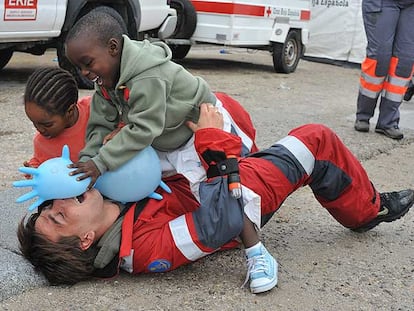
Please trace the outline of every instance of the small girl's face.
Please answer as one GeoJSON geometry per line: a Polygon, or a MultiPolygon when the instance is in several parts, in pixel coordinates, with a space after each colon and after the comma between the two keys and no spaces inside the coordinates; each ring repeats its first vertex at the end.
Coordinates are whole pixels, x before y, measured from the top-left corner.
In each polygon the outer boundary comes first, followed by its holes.
{"type": "Polygon", "coordinates": [[[66,55],[72,63],[79,68],[85,77],[109,89],[114,89],[119,78],[121,49],[121,43],[116,39],[111,39],[105,44],[85,34],[75,39],[73,39],[66,42],[66,55]]]}
{"type": "Polygon", "coordinates": [[[67,113],[63,116],[49,113],[48,111],[39,106],[33,102],[25,102],[25,110],[26,114],[40,134],[46,138],[53,138],[61,134],[66,128],[71,126],[71,118],[70,116],[72,112],[68,112],[74,109],[69,109],[67,113]]]}

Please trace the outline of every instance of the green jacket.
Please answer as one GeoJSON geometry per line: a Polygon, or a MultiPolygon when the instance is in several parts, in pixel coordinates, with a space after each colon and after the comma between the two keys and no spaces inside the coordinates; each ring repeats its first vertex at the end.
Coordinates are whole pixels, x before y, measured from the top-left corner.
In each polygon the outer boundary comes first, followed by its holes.
{"type": "Polygon", "coordinates": [[[170,151],[176,149],[188,141],[192,134],[191,130],[185,125],[187,120],[197,121],[199,116],[199,104],[204,103],[211,103],[215,105],[216,100],[208,85],[202,78],[194,76],[181,66],[171,61],[171,50],[163,42],[151,43],[147,40],[141,41],[134,41],[124,36],[120,68],[120,78],[114,90],[105,90],[110,99],[106,99],[100,87],[96,84],[91,104],[90,118],[88,124],[86,138],[86,145],[80,153],[80,161],[86,161],[92,159],[102,174],[108,170],[114,170],[126,162],[147,146],[151,145],[156,149],[163,151],[170,151]],[[125,125],[118,134],[106,144],[102,145],[104,137],[115,129],[121,120],[125,125]],[[129,96],[126,96],[125,89],[129,90],[129,96]]]}

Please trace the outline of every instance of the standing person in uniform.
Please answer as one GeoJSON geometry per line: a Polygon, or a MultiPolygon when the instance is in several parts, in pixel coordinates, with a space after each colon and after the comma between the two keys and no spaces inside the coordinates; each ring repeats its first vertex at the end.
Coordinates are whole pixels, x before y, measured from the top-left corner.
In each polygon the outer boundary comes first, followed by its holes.
{"type": "Polygon", "coordinates": [[[361,73],[356,115],[355,130],[362,132],[368,132],[370,127],[369,121],[373,116],[379,98],[379,117],[374,131],[394,139],[403,139],[403,134],[399,128],[400,113],[399,108],[402,102],[413,73],[414,51],[414,0],[362,0],[362,10],[365,29],[368,42],[365,59],[361,65],[361,73]]]}

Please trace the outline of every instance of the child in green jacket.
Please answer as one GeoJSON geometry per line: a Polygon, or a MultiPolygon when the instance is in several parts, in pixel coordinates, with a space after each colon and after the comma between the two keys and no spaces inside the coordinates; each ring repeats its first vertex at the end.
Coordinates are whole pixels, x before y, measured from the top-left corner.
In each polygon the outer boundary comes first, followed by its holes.
{"type": "Polygon", "coordinates": [[[172,52],[163,42],[136,41],[129,39],[124,33],[122,27],[114,17],[102,10],[93,10],[78,21],[68,34],[66,40],[66,53],[71,62],[79,68],[84,76],[95,82],[96,91],[92,100],[85,147],[80,153],[80,160],[72,166],[77,168],[72,175],[83,173],[78,179],[91,178],[90,188],[98,177],[106,171],[114,170],[125,163],[141,150],[150,145],[162,152],[170,152],[186,145],[193,134],[186,125],[187,121],[197,122],[200,103],[209,103],[216,106],[216,98],[203,78],[194,76],[181,66],[171,61],[172,52]]]}

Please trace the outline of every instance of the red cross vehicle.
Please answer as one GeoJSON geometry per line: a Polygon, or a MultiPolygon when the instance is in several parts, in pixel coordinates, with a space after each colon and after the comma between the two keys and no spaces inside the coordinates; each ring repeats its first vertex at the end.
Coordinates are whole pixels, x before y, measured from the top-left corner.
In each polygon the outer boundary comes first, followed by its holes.
{"type": "Polygon", "coordinates": [[[134,39],[165,40],[172,50],[174,59],[181,59],[185,57],[193,44],[197,42],[262,50],[268,50],[272,55],[275,72],[290,73],[295,71],[309,38],[308,23],[310,19],[310,0],[240,0],[236,1],[222,0],[215,1],[203,0],[53,0],[44,1],[33,0],[5,0],[0,2],[0,70],[7,65],[14,52],[24,52],[42,56],[48,48],[56,48],[59,66],[70,71],[75,77],[80,88],[93,88],[93,83],[84,77],[80,73],[64,56],[63,44],[67,32],[79,18],[91,10],[104,5],[120,15],[130,37],[134,39]]]}
{"type": "Polygon", "coordinates": [[[172,50],[174,59],[180,59],[185,57],[194,43],[207,43],[233,47],[241,47],[262,50],[269,50],[272,55],[274,68],[277,73],[290,73],[295,71],[299,61],[303,54],[309,37],[310,5],[310,0],[239,0],[235,1],[223,0],[173,0],[169,3],[177,10],[178,25],[175,34],[167,40],[172,50]],[[189,40],[179,41],[180,38],[189,40]]]}
{"type": "Polygon", "coordinates": [[[5,0],[0,2],[0,70],[7,65],[14,52],[23,52],[35,55],[43,55],[48,48],[56,48],[59,66],[71,72],[75,77],[80,88],[93,88],[93,83],[81,75],[79,71],[65,57],[63,44],[67,33],[78,19],[90,11],[99,7],[106,7],[111,11],[119,14],[121,23],[125,25],[127,32],[132,39],[140,39],[145,38],[158,40],[167,38],[175,31],[177,20],[176,12],[169,4],[169,0],[51,0],[44,1],[39,0],[5,0]]]}

